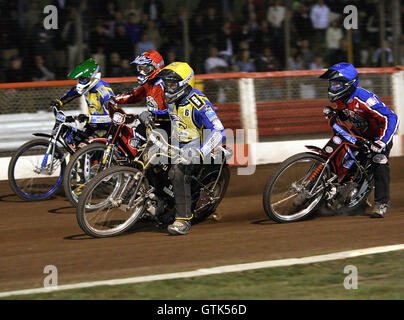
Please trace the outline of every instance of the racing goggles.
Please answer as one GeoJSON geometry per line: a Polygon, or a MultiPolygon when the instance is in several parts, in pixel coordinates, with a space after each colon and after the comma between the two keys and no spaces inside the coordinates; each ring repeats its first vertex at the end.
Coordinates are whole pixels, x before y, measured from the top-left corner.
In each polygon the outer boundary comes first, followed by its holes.
{"type": "Polygon", "coordinates": [[[172,81],[168,80],[164,81],[163,79],[165,91],[170,93],[174,93],[178,90],[179,84],[177,81],[172,81]]]}
{"type": "Polygon", "coordinates": [[[330,80],[329,83],[329,91],[336,93],[340,91],[345,88],[345,83],[341,81],[335,80],[330,80]]]}
{"type": "Polygon", "coordinates": [[[78,80],[79,84],[85,85],[89,83],[91,79],[90,77],[80,77],[78,80]]]}
{"type": "Polygon", "coordinates": [[[141,75],[146,76],[150,74],[154,69],[155,68],[151,65],[147,64],[138,64],[137,66],[137,70],[141,75]]]}

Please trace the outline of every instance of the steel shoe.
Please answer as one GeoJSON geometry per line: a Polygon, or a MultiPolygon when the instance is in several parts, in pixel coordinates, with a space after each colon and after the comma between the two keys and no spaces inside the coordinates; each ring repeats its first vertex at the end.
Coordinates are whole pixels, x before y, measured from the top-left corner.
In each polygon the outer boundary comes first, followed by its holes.
{"type": "Polygon", "coordinates": [[[188,234],[191,228],[191,223],[188,221],[180,219],[176,219],[173,224],[169,225],[167,228],[168,232],[173,235],[183,235],[188,234]]]}
{"type": "Polygon", "coordinates": [[[383,218],[389,207],[390,206],[386,203],[376,203],[372,213],[370,217],[373,218],[383,218]]]}

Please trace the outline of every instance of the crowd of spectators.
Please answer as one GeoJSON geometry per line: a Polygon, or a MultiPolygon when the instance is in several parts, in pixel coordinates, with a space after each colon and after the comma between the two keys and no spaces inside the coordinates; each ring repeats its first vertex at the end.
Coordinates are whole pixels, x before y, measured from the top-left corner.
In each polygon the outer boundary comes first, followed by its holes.
{"type": "MultiPolygon", "coordinates": [[[[283,0],[244,0],[237,13],[234,9],[235,0],[203,0],[185,16],[185,4],[177,8],[174,13],[167,13],[163,0],[131,1],[87,0],[84,9],[80,11],[84,2],[77,0],[59,0],[52,2],[58,9],[58,30],[46,30],[43,26],[43,7],[36,1],[25,1],[24,15],[18,6],[14,6],[4,0],[0,1],[0,82],[37,81],[65,79],[67,73],[84,58],[94,57],[101,66],[104,77],[132,76],[135,71],[130,64],[136,55],[147,50],[159,50],[167,63],[184,59],[185,48],[189,48],[191,64],[197,73],[231,72],[235,71],[252,72],[283,70],[321,69],[337,62],[348,60],[347,32],[343,27],[343,10],[345,5],[355,3],[355,1],[327,0],[293,0],[288,11],[283,0]],[[289,21],[290,38],[289,57],[285,56],[285,20],[289,21]],[[188,23],[187,31],[189,47],[184,43],[184,21],[188,23]],[[81,19],[79,24],[78,16],[81,12],[81,19]]],[[[376,0],[365,0],[358,4],[359,28],[352,31],[352,40],[354,64],[358,67],[369,66],[381,66],[382,51],[379,36],[379,20],[376,0]]],[[[391,19],[386,19],[385,57],[388,65],[393,65],[391,44],[392,30],[391,19]]]]}

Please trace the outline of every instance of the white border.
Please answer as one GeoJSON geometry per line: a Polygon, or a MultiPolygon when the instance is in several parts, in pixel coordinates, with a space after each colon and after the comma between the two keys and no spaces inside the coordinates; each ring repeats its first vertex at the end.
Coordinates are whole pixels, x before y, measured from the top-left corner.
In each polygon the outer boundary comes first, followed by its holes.
{"type": "Polygon", "coordinates": [[[67,290],[93,287],[98,286],[108,286],[148,282],[152,281],[187,278],[234,272],[240,272],[250,270],[266,268],[281,267],[322,262],[335,260],[352,258],[365,255],[383,253],[401,250],[404,250],[404,244],[397,244],[399,245],[382,246],[370,248],[347,251],[309,257],[285,259],[232,265],[211,268],[199,269],[192,271],[153,275],[111,280],[79,283],[67,285],[63,285],[52,288],[40,288],[14,291],[4,292],[0,293],[0,297],[7,297],[15,295],[20,295],[44,293],[67,290]]]}

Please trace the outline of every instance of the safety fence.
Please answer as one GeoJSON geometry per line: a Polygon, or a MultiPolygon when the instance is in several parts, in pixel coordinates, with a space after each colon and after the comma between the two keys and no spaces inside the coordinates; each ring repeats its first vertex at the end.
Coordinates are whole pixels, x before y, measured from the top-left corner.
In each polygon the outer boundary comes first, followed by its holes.
{"type": "MultiPolygon", "coordinates": [[[[244,134],[244,143],[251,144],[258,142],[273,141],[279,138],[294,140],[296,135],[326,133],[329,129],[322,113],[323,107],[330,104],[327,98],[327,81],[318,78],[325,70],[305,70],[303,71],[287,71],[256,73],[229,73],[196,75],[196,87],[205,93],[213,104],[225,128],[234,130],[241,129],[251,134],[244,134]]],[[[30,134],[40,128],[44,131],[51,129],[53,123],[48,108],[50,101],[60,97],[75,84],[75,80],[60,81],[0,84],[0,144],[0,150],[12,150],[30,138],[30,134]]],[[[391,68],[358,68],[361,86],[375,93],[402,118],[404,105],[404,69],[399,67],[391,68]]],[[[125,92],[136,86],[136,77],[104,78],[114,90],[115,94],[125,92]]],[[[80,98],[66,105],[65,109],[74,113],[80,111],[80,98]]],[[[136,105],[126,105],[134,112],[143,110],[144,102],[136,105]]],[[[404,128],[400,128],[401,135],[404,128]]]]}

